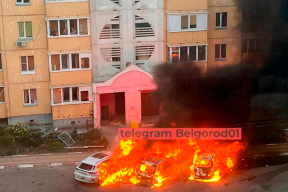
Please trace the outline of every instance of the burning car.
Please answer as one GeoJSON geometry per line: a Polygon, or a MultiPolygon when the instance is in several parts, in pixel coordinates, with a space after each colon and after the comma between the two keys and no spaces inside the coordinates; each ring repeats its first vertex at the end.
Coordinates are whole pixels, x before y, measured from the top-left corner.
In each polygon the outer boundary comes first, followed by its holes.
{"type": "Polygon", "coordinates": [[[152,155],[150,154],[145,157],[140,164],[136,169],[136,175],[137,179],[141,182],[138,184],[142,185],[146,185],[151,186],[156,185],[160,183],[159,178],[160,174],[162,171],[163,166],[162,165],[165,160],[165,158],[157,155],[152,155]]]}
{"type": "Polygon", "coordinates": [[[79,181],[87,183],[98,183],[99,185],[99,168],[101,164],[106,162],[109,161],[112,155],[112,153],[110,152],[105,152],[107,151],[103,152],[100,152],[96,153],[81,161],[81,163],[77,166],[75,171],[74,174],[74,178],[79,181]]]}
{"type": "Polygon", "coordinates": [[[194,171],[193,169],[194,174],[194,178],[197,180],[198,179],[209,179],[213,178],[214,174],[216,170],[215,168],[217,167],[217,163],[216,159],[215,154],[208,154],[206,153],[198,156],[194,166],[194,171]]]}

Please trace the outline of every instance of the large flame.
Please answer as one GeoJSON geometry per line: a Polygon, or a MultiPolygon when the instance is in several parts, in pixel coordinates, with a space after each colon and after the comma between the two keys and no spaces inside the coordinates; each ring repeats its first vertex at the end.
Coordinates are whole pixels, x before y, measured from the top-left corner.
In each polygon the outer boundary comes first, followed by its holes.
{"type": "Polygon", "coordinates": [[[118,147],[114,151],[111,161],[101,164],[99,169],[100,173],[100,180],[101,186],[105,186],[118,183],[127,183],[138,184],[142,181],[137,176],[136,172],[137,166],[140,171],[153,175],[152,188],[160,187],[167,183],[177,179],[184,179],[195,180],[203,182],[218,182],[233,166],[236,155],[239,150],[244,148],[240,142],[221,144],[215,141],[191,141],[193,140],[186,141],[164,142],[159,141],[151,142],[140,140],[133,141],[131,140],[121,140],[118,147]],[[155,154],[161,156],[164,160],[157,169],[146,164],[140,163],[148,154],[155,154]],[[200,178],[196,179],[194,175],[194,167],[214,167],[209,175],[209,178],[200,178]],[[203,153],[215,154],[215,158],[211,161],[197,160],[203,153]]]}

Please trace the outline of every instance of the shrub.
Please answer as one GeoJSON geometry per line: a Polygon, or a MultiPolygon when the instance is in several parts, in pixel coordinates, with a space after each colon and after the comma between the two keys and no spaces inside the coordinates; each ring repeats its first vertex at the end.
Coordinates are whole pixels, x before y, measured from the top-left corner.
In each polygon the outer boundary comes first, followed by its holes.
{"type": "Polygon", "coordinates": [[[15,137],[21,137],[27,134],[28,134],[27,127],[27,125],[25,124],[21,124],[19,121],[17,124],[10,127],[9,130],[10,134],[15,137]]]}
{"type": "Polygon", "coordinates": [[[40,145],[44,143],[44,139],[41,137],[41,133],[35,133],[31,132],[25,135],[21,138],[21,142],[25,147],[29,147],[31,146],[35,148],[39,147],[40,145]]]}
{"type": "Polygon", "coordinates": [[[54,141],[54,142],[48,145],[48,150],[51,152],[59,152],[64,150],[64,144],[63,143],[58,141],[54,141]]]}

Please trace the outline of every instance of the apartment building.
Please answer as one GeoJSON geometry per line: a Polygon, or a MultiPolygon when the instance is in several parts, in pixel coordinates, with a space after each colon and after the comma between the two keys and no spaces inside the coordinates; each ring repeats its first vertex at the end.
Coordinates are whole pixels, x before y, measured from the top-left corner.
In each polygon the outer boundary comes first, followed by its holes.
{"type": "Polygon", "coordinates": [[[242,15],[236,0],[162,0],[40,0],[36,1],[26,0],[1,0],[0,25],[1,58],[0,67],[0,118],[8,118],[8,124],[14,124],[20,122],[28,123],[51,124],[56,127],[86,126],[93,123],[95,127],[100,127],[102,121],[117,119],[121,120],[128,125],[135,121],[140,122],[147,116],[158,115],[159,107],[151,101],[151,92],[157,88],[153,82],[153,66],[163,63],[172,64],[176,62],[187,62],[192,61],[201,68],[204,74],[213,68],[240,63],[243,58],[254,49],[259,50],[260,42],[251,40],[247,36],[242,37],[241,19],[242,15]]]}
{"type": "Polygon", "coordinates": [[[28,123],[50,123],[52,119],[51,114],[49,83],[48,58],[47,51],[48,46],[46,36],[45,5],[44,0],[39,1],[19,0],[12,1],[6,0],[2,0],[0,4],[1,8],[0,15],[1,62],[0,81],[0,118],[8,118],[8,124],[16,124],[18,121],[28,123]]]}
{"type": "Polygon", "coordinates": [[[45,18],[47,27],[47,39],[48,45],[47,50],[50,79],[51,105],[53,124],[54,127],[86,126],[87,125],[93,123],[92,84],[92,59],[91,55],[90,18],[90,5],[88,0],[75,1],[65,0],[46,0],[45,8],[46,16],[45,18]]]}
{"type": "Polygon", "coordinates": [[[91,49],[90,26],[90,5],[88,0],[75,1],[41,0],[36,1],[28,0],[1,0],[0,21],[1,60],[0,65],[0,118],[8,119],[8,124],[15,124],[18,122],[33,124],[49,124],[57,127],[72,126],[85,126],[92,122],[93,115],[92,94],[92,68],[91,49]]]}

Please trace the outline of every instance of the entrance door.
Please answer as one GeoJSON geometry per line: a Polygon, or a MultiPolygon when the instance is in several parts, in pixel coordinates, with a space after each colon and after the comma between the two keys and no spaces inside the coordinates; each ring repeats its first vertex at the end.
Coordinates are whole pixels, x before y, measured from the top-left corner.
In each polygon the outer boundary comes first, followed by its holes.
{"type": "Polygon", "coordinates": [[[123,92],[119,93],[115,93],[115,113],[118,115],[125,115],[125,93],[123,92]]]}
{"type": "Polygon", "coordinates": [[[106,106],[101,106],[101,120],[109,120],[109,106],[108,105],[106,106]]]}

